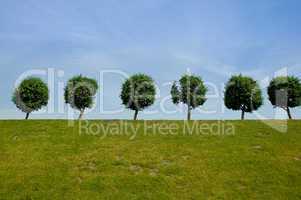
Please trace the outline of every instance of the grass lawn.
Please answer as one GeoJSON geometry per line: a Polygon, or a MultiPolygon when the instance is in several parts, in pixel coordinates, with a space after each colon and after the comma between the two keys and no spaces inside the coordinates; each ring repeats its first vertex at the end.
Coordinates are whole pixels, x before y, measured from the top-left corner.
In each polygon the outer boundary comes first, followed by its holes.
{"type": "MultiPolygon", "coordinates": [[[[232,125],[233,130],[232,134],[214,134],[218,129],[211,131],[194,129],[191,134],[183,134],[185,126],[183,121],[150,121],[146,123],[142,121],[135,122],[129,121],[89,121],[89,126],[80,126],[76,121],[74,126],[68,126],[68,121],[50,120],[30,121],[0,121],[0,199],[148,199],[301,199],[301,121],[288,121],[288,129],[286,133],[279,132],[261,121],[229,121],[221,122],[220,126],[227,126],[232,125]],[[172,134],[165,131],[171,129],[170,125],[177,127],[172,134]],[[126,123],[128,127],[121,127],[115,126],[122,123],[126,123]],[[135,129],[127,128],[130,126],[139,128],[135,129]],[[104,130],[110,134],[104,135],[104,130]]],[[[190,124],[201,126],[205,124],[209,127],[220,122],[214,121],[198,121],[190,124]]],[[[269,121],[275,125],[285,127],[287,121],[269,121]]]]}

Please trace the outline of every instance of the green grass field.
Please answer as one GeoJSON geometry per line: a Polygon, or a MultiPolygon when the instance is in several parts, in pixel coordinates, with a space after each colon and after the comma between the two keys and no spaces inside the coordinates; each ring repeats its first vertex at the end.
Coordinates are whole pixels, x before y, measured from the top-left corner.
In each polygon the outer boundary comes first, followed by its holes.
{"type": "MultiPolygon", "coordinates": [[[[43,121],[29,121],[0,121],[0,199],[133,199],[301,199],[301,121],[288,121],[288,129],[286,133],[279,132],[265,123],[258,121],[231,121],[219,122],[223,125],[234,127],[232,134],[219,134],[210,131],[195,129],[189,134],[183,134],[184,121],[148,121],[147,125],[142,121],[134,122],[126,120],[127,124],[141,129],[129,129],[118,130],[117,126],[121,121],[89,121],[90,132],[75,122],[75,126],[68,126],[68,121],[47,120],[43,121]],[[178,126],[173,133],[165,132],[171,129],[169,125],[178,126]],[[108,131],[107,136],[102,133],[108,131]]],[[[286,121],[269,121],[273,125],[285,128],[286,121]]],[[[199,121],[195,124],[210,126],[218,121],[199,121]]]]}

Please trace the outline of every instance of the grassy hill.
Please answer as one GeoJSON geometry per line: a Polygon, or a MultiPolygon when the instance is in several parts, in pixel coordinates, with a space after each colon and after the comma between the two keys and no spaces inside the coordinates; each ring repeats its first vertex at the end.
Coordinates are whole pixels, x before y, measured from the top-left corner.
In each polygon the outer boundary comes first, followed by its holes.
{"type": "Polygon", "coordinates": [[[0,121],[0,199],[134,199],[301,199],[301,121],[290,121],[287,125],[285,121],[243,121],[206,121],[192,122],[188,125],[181,121],[90,121],[80,125],[76,122],[50,120],[40,121],[0,121]],[[288,128],[287,132],[280,132],[272,127],[283,129],[288,128]]]}

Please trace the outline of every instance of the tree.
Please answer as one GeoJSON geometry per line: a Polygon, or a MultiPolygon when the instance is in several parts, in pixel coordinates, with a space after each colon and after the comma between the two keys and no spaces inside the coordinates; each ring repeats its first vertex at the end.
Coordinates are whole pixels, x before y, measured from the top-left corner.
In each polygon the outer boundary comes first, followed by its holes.
{"type": "Polygon", "coordinates": [[[125,81],[122,86],[122,90],[120,96],[123,105],[125,105],[127,109],[128,108],[135,111],[134,118],[134,120],[136,120],[138,115],[138,112],[153,104],[155,100],[156,90],[154,82],[152,78],[144,74],[137,74],[132,76],[125,81]]]}
{"type": "Polygon", "coordinates": [[[205,103],[206,99],[205,94],[206,96],[207,89],[204,84],[201,78],[202,77],[191,75],[183,75],[179,81],[179,86],[176,81],[173,84],[170,91],[172,99],[172,102],[175,104],[182,103],[186,104],[188,109],[187,116],[187,120],[191,120],[191,111],[197,107],[202,105],[205,103]]]}
{"type": "Polygon", "coordinates": [[[69,80],[65,89],[64,98],[65,96],[65,103],[70,104],[71,107],[75,109],[79,110],[80,114],[78,119],[81,120],[83,117],[85,109],[90,108],[92,107],[94,99],[98,89],[98,84],[96,80],[80,75],[74,77],[69,80]]]}
{"type": "Polygon", "coordinates": [[[31,113],[40,109],[44,106],[47,106],[49,97],[47,85],[39,78],[33,77],[29,77],[21,82],[20,84],[14,91],[12,98],[13,103],[15,104],[17,108],[26,113],[26,115],[25,119],[27,120],[29,117],[30,113],[31,113]]]}
{"type": "Polygon", "coordinates": [[[290,107],[291,108],[297,107],[301,105],[301,85],[300,81],[301,80],[296,77],[292,76],[282,76],[272,79],[268,87],[267,91],[271,104],[275,107],[279,107],[285,110],[287,113],[289,119],[293,119],[292,118],[290,111],[290,107]]]}
{"type": "Polygon", "coordinates": [[[263,103],[262,93],[260,88],[257,82],[250,77],[239,75],[237,76],[232,76],[226,85],[225,90],[225,94],[224,101],[225,105],[228,109],[237,110],[241,110],[241,119],[244,120],[245,112],[252,112],[258,109],[263,103]]]}

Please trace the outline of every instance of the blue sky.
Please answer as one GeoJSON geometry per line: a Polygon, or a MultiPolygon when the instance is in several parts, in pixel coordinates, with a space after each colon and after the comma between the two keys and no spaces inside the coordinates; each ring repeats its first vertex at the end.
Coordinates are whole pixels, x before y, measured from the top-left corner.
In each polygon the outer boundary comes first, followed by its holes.
{"type": "MultiPolygon", "coordinates": [[[[141,114],[139,118],[148,119],[181,119],[185,117],[185,112],[166,113],[160,109],[160,104],[169,93],[169,87],[166,83],[177,79],[187,71],[202,76],[205,82],[216,85],[219,97],[209,98],[203,107],[208,110],[216,112],[206,113],[199,111],[193,111],[193,119],[238,119],[241,113],[222,109],[223,84],[227,81],[230,75],[240,73],[251,76],[262,83],[263,87],[269,78],[286,67],[289,74],[301,77],[301,13],[301,1],[295,0],[194,0],[181,1],[163,0],[112,0],[108,1],[96,0],[63,1],[59,0],[46,1],[30,0],[19,1],[15,0],[1,0],[0,13],[0,118],[23,118],[24,114],[17,110],[10,100],[15,83],[22,73],[35,69],[46,70],[51,67],[56,73],[51,103],[55,112],[42,112],[33,114],[33,118],[65,118],[67,111],[63,112],[59,111],[58,105],[60,101],[61,85],[74,75],[81,74],[96,78],[102,83],[100,92],[97,98],[97,107],[86,116],[90,118],[131,118],[133,113],[129,111],[121,111],[114,114],[102,111],[119,110],[123,107],[119,98],[120,86],[125,78],[117,73],[105,73],[102,79],[100,74],[105,70],[113,70],[130,75],[139,72],[147,73],[154,78],[160,89],[160,94],[155,105],[146,110],[155,112],[141,114]]],[[[279,114],[266,100],[263,107],[255,114],[248,114],[246,118],[255,118],[259,115],[270,119],[279,114]]],[[[169,101],[165,101],[163,106],[170,110],[178,110],[169,101]]],[[[293,110],[293,116],[300,118],[301,112],[300,107],[293,110]]],[[[214,94],[214,89],[209,86],[209,94],[214,94]]],[[[40,76],[46,80],[47,76],[40,76]]]]}

